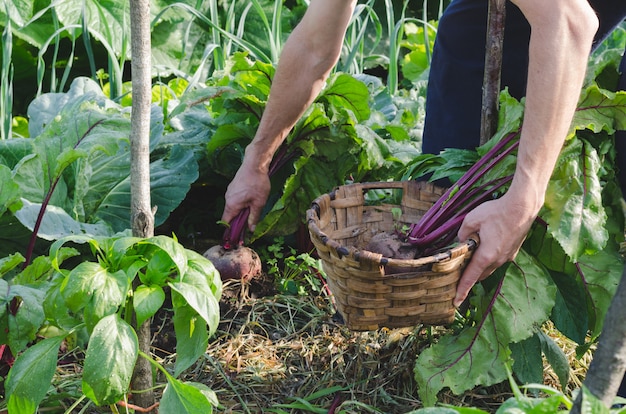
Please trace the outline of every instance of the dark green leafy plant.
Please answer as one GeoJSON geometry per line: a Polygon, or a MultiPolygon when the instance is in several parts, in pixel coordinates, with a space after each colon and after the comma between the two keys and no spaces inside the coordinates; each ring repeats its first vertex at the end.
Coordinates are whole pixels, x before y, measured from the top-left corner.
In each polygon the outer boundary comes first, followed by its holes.
{"type": "MultiPolygon", "coordinates": [[[[365,83],[343,73],[337,73],[328,80],[327,85],[315,102],[298,122],[274,157],[272,165],[272,191],[265,215],[258,225],[253,237],[257,238],[266,235],[284,235],[293,233],[304,219],[304,213],[312,199],[349,179],[357,180],[370,179],[388,179],[413,155],[417,154],[417,142],[406,136],[393,135],[392,128],[386,129],[394,118],[395,110],[387,117],[377,115],[378,124],[371,123],[370,92],[365,83]],[[318,171],[328,171],[321,176],[318,171]]],[[[265,104],[274,70],[270,65],[250,61],[241,53],[233,57],[229,76],[217,80],[217,85],[229,87],[237,93],[224,93],[212,100],[210,110],[221,115],[211,123],[217,128],[207,144],[209,161],[216,171],[224,171],[220,165],[226,161],[223,156],[247,145],[252,139],[265,104]]],[[[388,107],[373,105],[375,111],[388,107]]]]}
{"type": "MultiPolygon", "coordinates": [[[[7,377],[5,385],[9,412],[22,413],[34,412],[45,396],[56,369],[59,347],[70,337],[81,346],[78,336],[88,339],[82,373],[82,391],[96,405],[110,405],[124,399],[129,390],[131,376],[139,353],[135,328],[162,308],[170,291],[177,345],[177,358],[174,374],[165,373],[168,384],[163,397],[163,405],[177,409],[171,412],[194,412],[193,407],[209,412],[216,403],[215,395],[205,387],[182,382],[176,378],[205,352],[209,336],[215,332],[219,321],[219,299],[221,295],[221,279],[210,262],[199,254],[184,248],[174,239],[162,235],[146,239],[122,235],[104,238],[71,236],[59,240],[52,245],[49,256],[41,256],[9,280],[0,279],[0,327],[9,335],[0,344],[7,344],[17,358],[7,377]],[[45,337],[26,349],[27,345],[45,332],[56,334],[45,337]],[[81,254],[76,243],[88,245],[90,253],[81,254]],[[182,400],[195,400],[190,409],[182,400]]],[[[6,275],[25,260],[21,255],[13,255],[0,261],[0,275],[6,275]]]]}
{"type": "MultiPolygon", "coordinates": [[[[568,379],[568,367],[562,354],[548,336],[541,334],[539,327],[550,319],[557,329],[579,344],[580,352],[584,352],[599,336],[605,314],[622,272],[623,262],[619,253],[619,243],[623,238],[624,224],[620,193],[614,172],[613,133],[618,129],[626,129],[626,92],[612,92],[592,84],[583,90],[572,128],[556,166],[547,191],[546,202],[515,261],[501,268],[490,278],[475,287],[470,301],[473,312],[466,314],[463,328],[458,334],[445,336],[417,356],[415,375],[420,387],[420,395],[426,405],[434,405],[438,392],[445,387],[458,394],[475,386],[494,384],[506,379],[506,366],[512,358],[516,363],[512,366],[518,378],[531,382],[541,382],[542,369],[521,361],[534,361],[541,366],[542,354],[546,356],[564,384],[568,379]]],[[[500,130],[494,139],[475,151],[444,151],[441,155],[420,157],[410,168],[407,177],[435,171],[435,178],[449,177],[453,182],[481,156],[518,129],[522,115],[522,105],[505,94],[501,101],[500,130]]],[[[481,183],[513,174],[515,158],[511,157],[485,174],[475,187],[479,189],[481,183]]],[[[595,70],[616,70],[609,60],[595,70]]]]}
{"type": "MultiPolygon", "coordinates": [[[[514,395],[498,407],[494,414],[516,413],[521,414],[552,414],[560,412],[569,412],[573,406],[573,400],[563,393],[551,387],[540,384],[529,384],[522,387],[526,392],[522,391],[513,378],[509,368],[508,373],[508,379],[514,395]],[[545,396],[539,397],[529,395],[529,391],[534,394],[540,392],[545,396]]],[[[579,392],[583,393],[581,408],[581,414],[615,414],[624,413],[622,408],[608,408],[587,389],[584,385],[579,392]]],[[[487,414],[488,412],[481,409],[469,407],[456,407],[449,405],[438,407],[429,407],[416,410],[406,414],[487,414]]],[[[624,399],[617,397],[616,404],[623,403],[624,399]]]]}
{"type": "MultiPolygon", "coordinates": [[[[130,166],[129,149],[130,119],[127,110],[107,99],[97,84],[85,78],[78,78],[66,94],[44,94],[30,105],[30,138],[17,138],[0,141],[0,164],[11,171],[11,177],[2,184],[13,190],[5,195],[12,198],[11,208],[0,219],[2,226],[13,227],[11,231],[0,231],[0,254],[10,254],[16,251],[27,251],[27,264],[31,259],[37,237],[50,241],[69,235],[89,234],[95,236],[110,236],[129,227],[130,190],[130,166]],[[22,243],[28,238],[27,247],[22,243]]],[[[192,151],[180,145],[174,145],[151,163],[151,198],[157,209],[155,220],[157,225],[163,222],[185,197],[190,186],[198,177],[198,167],[192,151]]],[[[156,106],[152,111],[151,150],[157,146],[163,130],[162,119],[156,106]]]]}

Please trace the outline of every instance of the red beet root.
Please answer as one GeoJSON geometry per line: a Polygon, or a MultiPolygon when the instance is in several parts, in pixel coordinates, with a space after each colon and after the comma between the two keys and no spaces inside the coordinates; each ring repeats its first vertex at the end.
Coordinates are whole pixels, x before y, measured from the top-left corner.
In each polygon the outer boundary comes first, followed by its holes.
{"type": "Polygon", "coordinates": [[[222,280],[225,281],[231,279],[241,279],[242,282],[247,282],[256,277],[260,276],[262,271],[262,267],[260,259],[257,253],[253,250],[244,246],[239,246],[235,248],[227,249],[220,245],[215,245],[208,250],[202,255],[211,261],[220,274],[222,280]]]}

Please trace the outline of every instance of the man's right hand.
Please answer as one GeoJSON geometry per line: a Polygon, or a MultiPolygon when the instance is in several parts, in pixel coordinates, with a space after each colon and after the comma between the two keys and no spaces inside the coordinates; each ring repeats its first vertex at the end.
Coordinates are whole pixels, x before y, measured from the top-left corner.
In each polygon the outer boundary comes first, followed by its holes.
{"type": "Polygon", "coordinates": [[[262,170],[254,160],[248,162],[245,158],[244,161],[229,185],[225,194],[225,206],[221,220],[228,223],[244,209],[249,206],[250,212],[248,219],[248,229],[253,232],[257,223],[260,219],[261,213],[265,205],[270,192],[271,187],[269,177],[266,171],[262,170]]]}

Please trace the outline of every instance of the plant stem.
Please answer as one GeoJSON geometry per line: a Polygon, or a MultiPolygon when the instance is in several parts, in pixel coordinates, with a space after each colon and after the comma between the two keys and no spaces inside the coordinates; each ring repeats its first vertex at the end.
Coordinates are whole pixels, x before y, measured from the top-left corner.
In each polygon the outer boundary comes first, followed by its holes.
{"type": "Polygon", "coordinates": [[[520,141],[514,139],[520,135],[516,131],[506,136],[500,141],[479,160],[451,187],[446,191],[424,215],[419,222],[413,224],[409,229],[407,239],[410,243],[417,246],[423,255],[429,254],[446,246],[454,240],[465,217],[468,213],[479,205],[493,198],[494,193],[502,188],[512,180],[512,176],[500,177],[479,185],[479,180],[483,179],[486,173],[496,166],[518,147],[520,141]]]}
{"type": "Polygon", "coordinates": [[[458,229],[462,221],[458,217],[465,214],[475,207],[491,198],[493,192],[500,188],[510,181],[512,177],[505,177],[496,179],[476,187],[477,182],[484,177],[486,173],[497,165],[517,148],[520,140],[515,140],[519,135],[517,131],[503,138],[477,162],[452,186],[446,191],[424,215],[418,223],[413,224],[409,230],[409,242],[422,246],[441,238],[447,233],[458,229]],[[433,236],[429,234],[435,232],[433,236]]]}
{"type": "Polygon", "coordinates": [[[235,218],[231,220],[223,235],[222,247],[227,250],[243,245],[247,223],[250,212],[250,208],[242,209],[235,218]]]}

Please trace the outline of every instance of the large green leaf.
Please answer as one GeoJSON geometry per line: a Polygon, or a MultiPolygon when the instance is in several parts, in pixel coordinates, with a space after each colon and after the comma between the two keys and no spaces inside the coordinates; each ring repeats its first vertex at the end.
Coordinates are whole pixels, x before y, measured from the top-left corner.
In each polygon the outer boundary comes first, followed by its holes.
{"type": "Polygon", "coordinates": [[[304,220],[304,213],[313,199],[337,186],[344,183],[350,172],[359,172],[358,142],[355,129],[345,118],[333,122],[326,115],[321,104],[314,104],[293,131],[292,136],[288,138],[288,145],[298,158],[276,173],[274,180],[285,183],[281,194],[276,194],[271,209],[258,224],[254,234],[255,239],[267,234],[282,235],[293,233],[304,220]],[[319,171],[327,171],[321,175],[319,171]],[[330,164],[334,168],[327,168],[330,164]]]}
{"type": "Polygon", "coordinates": [[[137,322],[137,326],[141,326],[144,322],[153,316],[161,307],[165,301],[165,294],[163,290],[160,286],[150,286],[140,285],[135,290],[133,296],[133,306],[136,314],[137,322]]]}
{"type": "Polygon", "coordinates": [[[52,279],[43,302],[43,306],[46,316],[52,325],[69,331],[83,322],[79,314],[71,312],[61,292],[61,287],[65,279],[64,275],[57,273],[52,279]]]}
{"type": "Polygon", "coordinates": [[[589,327],[589,317],[586,306],[580,306],[586,302],[586,292],[585,287],[581,279],[573,276],[558,272],[551,272],[552,278],[558,289],[555,301],[555,306],[552,313],[551,318],[557,329],[569,338],[579,344],[584,344],[589,327]]]}
{"type": "Polygon", "coordinates": [[[25,156],[34,154],[34,140],[27,138],[11,138],[13,139],[0,140],[0,164],[7,166],[12,170],[25,156]]]}
{"type": "Polygon", "coordinates": [[[582,255],[576,263],[571,262],[559,243],[547,231],[545,225],[535,225],[524,245],[525,249],[533,255],[549,269],[551,277],[558,289],[556,297],[556,304],[551,317],[557,328],[564,334],[579,344],[583,344],[590,330],[594,337],[600,333],[604,316],[622,274],[623,260],[618,251],[618,247],[615,242],[608,243],[601,251],[582,255]]]}
{"type": "Polygon", "coordinates": [[[473,300],[478,308],[476,324],[467,326],[459,335],[445,335],[440,341],[421,352],[417,359],[414,371],[419,387],[419,393],[425,405],[432,405],[436,402],[438,392],[446,386],[457,395],[478,385],[491,385],[504,380],[507,376],[506,365],[509,361],[510,351],[508,344],[521,341],[533,335],[547,319],[554,304],[555,289],[542,267],[530,256],[521,250],[515,261],[508,266],[501,284],[487,294],[478,286],[474,289],[478,296],[473,300]]]}
{"type": "MultiPolygon", "coordinates": [[[[70,234],[86,234],[94,236],[106,236],[130,228],[130,164],[129,149],[130,121],[127,111],[106,98],[96,83],[85,78],[77,78],[67,94],[45,94],[33,101],[29,108],[32,113],[31,129],[34,145],[0,145],[0,159],[14,166],[14,180],[21,187],[20,196],[30,202],[16,216],[28,229],[34,229],[39,213],[37,203],[47,204],[41,236],[51,240],[70,234]]],[[[161,224],[185,197],[191,185],[198,177],[198,168],[192,149],[173,146],[151,163],[151,195],[153,204],[157,207],[155,225],[161,224]]],[[[153,106],[151,120],[151,150],[157,146],[163,131],[162,112],[153,106]]]]}
{"type": "MultiPolygon", "coordinates": [[[[181,146],[172,147],[171,153],[168,157],[158,159],[152,162],[150,166],[152,204],[158,207],[155,216],[155,225],[157,226],[163,223],[172,211],[177,207],[187,194],[191,185],[198,177],[198,168],[193,151],[186,149],[181,146]]],[[[127,163],[128,172],[123,176],[117,175],[117,182],[105,192],[101,191],[94,194],[99,197],[97,210],[93,211],[93,218],[108,222],[117,232],[130,227],[130,177],[128,173],[131,164],[127,163]]]]}
{"type": "MultiPolygon", "coordinates": [[[[69,90],[65,93],[48,93],[41,95],[31,102],[28,107],[29,125],[29,133],[30,137],[37,137],[42,134],[47,126],[54,122],[55,119],[67,104],[75,103],[79,104],[84,101],[84,96],[86,95],[101,103],[106,103],[106,98],[97,82],[85,77],[78,77],[72,81],[69,90]]],[[[87,114],[72,114],[77,115],[82,119],[87,114]]]]}
{"type": "Polygon", "coordinates": [[[508,266],[502,287],[494,306],[495,311],[491,316],[495,318],[499,335],[504,339],[508,339],[508,343],[526,339],[531,335],[548,319],[555,302],[556,288],[546,271],[536,259],[521,249],[515,260],[508,266]]]}
{"type": "Polygon", "coordinates": [[[99,41],[108,43],[116,53],[117,56],[121,56],[123,51],[130,53],[130,28],[129,3],[123,0],[84,0],[80,1],[66,1],[55,3],[55,11],[61,23],[66,26],[79,24],[83,24],[99,41]]]}
{"type": "Polygon", "coordinates": [[[603,131],[612,134],[617,130],[626,130],[626,92],[623,91],[615,93],[601,89],[596,85],[592,85],[583,91],[572,124],[570,135],[574,134],[576,130],[587,129],[597,133],[603,131]]]}
{"type": "Polygon", "coordinates": [[[63,335],[40,341],[29,348],[17,358],[8,375],[5,384],[5,389],[8,400],[9,412],[21,413],[25,414],[29,412],[34,413],[35,409],[44,398],[50,386],[57,364],[58,350],[64,339],[63,335]]]}
{"type": "Polygon", "coordinates": [[[98,405],[112,404],[122,399],[129,390],[131,380],[138,353],[138,342],[136,332],[116,314],[112,314],[101,319],[95,327],[91,335],[85,357],[82,385],[84,394],[98,405]]]}
{"type": "Polygon", "coordinates": [[[183,306],[187,304],[193,308],[204,320],[206,325],[210,326],[212,330],[215,330],[219,321],[219,305],[217,299],[213,296],[204,279],[200,274],[196,276],[187,277],[184,282],[179,282],[171,283],[168,285],[184,299],[183,301],[173,296],[174,306],[183,306]]]}
{"type": "Polygon", "coordinates": [[[416,361],[414,372],[419,389],[419,394],[425,406],[431,406],[435,404],[438,392],[445,387],[450,388],[455,394],[459,394],[478,385],[486,385],[498,383],[506,379],[506,371],[505,367],[510,357],[510,351],[497,335],[492,318],[488,318],[482,325],[466,329],[458,336],[448,335],[442,337],[437,344],[432,345],[420,353],[416,361]]]}
{"type": "MultiPolygon", "coordinates": [[[[13,0],[2,2],[2,7],[0,7],[0,23],[4,26],[6,26],[7,13],[12,22],[13,34],[16,37],[22,39],[39,48],[48,40],[55,30],[55,25],[50,12],[45,12],[48,7],[50,2],[40,2],[33,0],[13,0]],[[40,17],[33,21],[33,18],[38,15],[40,17]]],[[[19,65],[16,71],[16,77],[19,76],[19,65]]]]}
{"type": "Polygon", "coordinates": [[[206,352],[208,344],[208,333],[206,327],[206,323],[200,316],[191,306],[186,305],[175,307],[173,320],[174,324],[176,339],[176,362],[174,375],[178,376],[186,369],[192,365],[206,352]]]}
{"type": "Polygon", "coordinates": [[[320,94],[317,101],[326,102],[336,108],[342,108],[347,109],[352,112],[358,121],[366,120],[370,116],[369,99],[369,92],[367,87],[364,83],[345,73],[339,73],[332,76],[328,79],[326,88],[320,94]]]}
{"type": "Polygon", "coordinates": [[[548,230],[561,245],[566,253],[574,263],[581,255],[602,250],[608,241],[608,232],[605,225],[607,218],[602,201],[602,188],[599,178],[601,163],[596,151],[587,141],[580,139],[570,141],[563,149],[558,163],[550,181],[546,195],[545,205],[541,215],[548,224],[548,230]]]}
{"type": "Polygon", "coordinates": [[[42,305],[45,293],[43,289],[39,289],[24,285],[12,285],[3,280],[0,283],[0,328],[4,334],[0,338],[0,343],[7,343],[15,356],[29,344],[34,339],[45,319],[45,317],[42,305]]]}
{"type": "Polygon", "coordinates": [[[209,414],[213,412],[213,405],[217,405],[217,401],[214,394],[202,384],[184,383],[174,378],[167,376],[168,382],[160,402],[159,411],[165,414],[171,413],[182,414],[188,414],[205,413],[209,414]]]}
{"type": "Polygon", "coordinates": [[[561,348],[552,338],[542,331],[538,331],[538,337],[541,343],[541,348],[543,353],[559,379],[561,386],[563,387],[568,383],[570,370],[569,360],[561,348]]]}
{"type": "Polygon", "coordinates": [[[541,343],[537,333],[528,338],[519,342],[510,344],[511,354],[514,360],[513,367],[513,371],[519,381],[524,384],[535,383],[543,383],[543,365],[541,343]]]}
{"type": "Polygon", "coordinates": [[[589,329],[593,338],[597,337],[601,332],[605,316],[618,285],[623,271],[624,263],[623,259],[619,253],[615,248],[608,248],[595,254],[581,257],[575,267],[578,271],[584,283],[587,299],[587,306],[589,314],[589,329]]]}
{"type": "Polygon", "coordinates": [[[61,292],[69,308],[75,312],[84,310],[85,322],[89,329],[93,329],[101,319],[116,312],[120,306],[124,303],[129,285],[127,274],[122,270],[112,273],[100,264],[92,262],[82,262],[71,271],[61,287],[61,292]]]}
{"type": "MultiPolygon", "coordinates": [[[[194,275],[198,277],[204,277],[208,286],[210,294],[218,300],[220,299],[222,292],[222,280],[220,275],[211,261],[207,259],[202,255],[192,250],[185,250],[188,258],[188,272],[181,279],[188,281],[190,275],[194,275]]],[[[205,285],[201,282],[197,282],[200,284],[205,285]]],[[[201,289],[206,289],[206,286],[201,289]]],[[[216,327],[211,327],[212,329],[216,327]]]]}
{"type": "MultiPolygon", "coordinates": [[[[111,236],[115,233],[108,223],[102,222],[93,224],[81,222],[74,219],[64,209],[49,204],[46,208],[37,233],[40,238],[51,241],[65,237],[75,235],[90,235],[111,236]]],[[[15,217],[31,231],[33,231],[39,215],[43,207],[41,203],[32,203],[26,199],[22,199],[23,207],[15,213],[15,217]]]]}
{"type": "Polygon", "coordinates": [[[188,270],[188,261],[187,250],[179,243],[174,239],[170,237],[160,235],[138,241],[137,246],[142,252],[146,248],[152,250],[151,254],[146,256],[147,259],[155,252],[154,249],[163,251],[171,261],[177,270],[179,276],[184,275],[188,270]]]}

